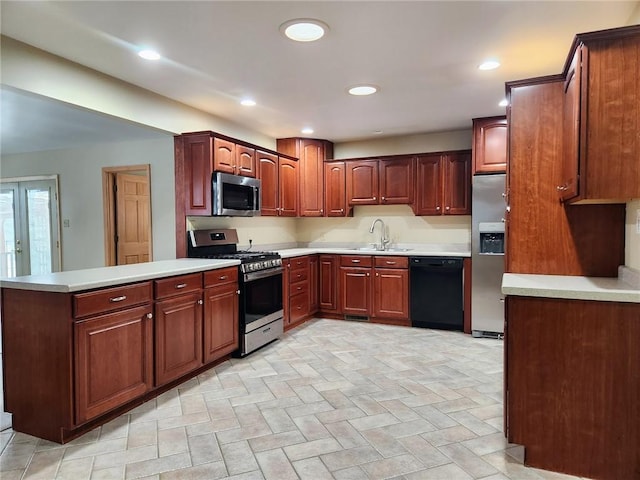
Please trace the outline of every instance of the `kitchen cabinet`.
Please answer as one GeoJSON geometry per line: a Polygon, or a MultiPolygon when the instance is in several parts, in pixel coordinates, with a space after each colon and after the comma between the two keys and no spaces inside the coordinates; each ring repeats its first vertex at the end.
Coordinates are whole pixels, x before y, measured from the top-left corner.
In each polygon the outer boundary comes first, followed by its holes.
{"type": "Polygon", "coordinates": [[[506,116],[498,116],[493,117],[477,118],[473,119],[473,128],[472,171],[473,175],[480,174],[506,173],[507,151],[507,121],[506,116]]]}
{"type": "Polygon", "coordinates": [[[266,216],[289,216],[293,217],[297,216],[298,208],[298,166],[296,161],[266,152],[259,151],[257,154],[261,183],[262,195],[261,215],[266,216]]]}
{"type": "Polygon", "coordinates": [[[350,160],[346,161],[346,192],[348,205],[406,204],[410,204],[413,200],[414,163],[412,158],[407,156],[382,159],[370,159],[350,160]]]}
{"type": "Polygon", "coordinates": [[[562,175],[557,186],[561,199],[574,203],[625,203],[631,198],[640,198],[640,171],[638,164],[640,145],[640,117],[637,112],[640,101],[640,84],[637,80],[640,69],[640,26],[636,25],[617,29],[577,35],[571,50],[564,75],[564,102],[561,110],[564,147],[562,175]]]}
{"type": "Polygon", "coordinates": [[[373,305],[372,316],[391,319],[405,320],[408,326],[409,312],[409,280],[408,257],[396,256],[374,256],[373,283],[373,305]]]}
{"type": "Polygon", "coordinates": [[[105,422],[116,413],[121,413],[160,393],[168,382],[193,375],[232,352],[238,344],[237,267],[221,269],[76,292],[64,292],[2,288],[2,336],[13,340],[4,344],[5,409],[12,413],[14,430],[63,444],[105,422]],[[204,307],[204,327],[202,297],[203,276],[207,303],[204,307]],[[203,361],[203,343],[206,349],[203,361]]]}
{"type": "Polygon", "coordinates": [[[285,315],[285,326],[292,327],[300,323],[311,314],[311,307],[310,302],[311,298],[310,289],[310,256],[299,256],[286,260],[286,271],[287,280],[285,290],[288,294],[286,301],[288,305],[288,315],[285,315]]]}
{"type": "Polygon", "coordinates": [[[505,396],[506,432],[508,441],[525,446],[525,463],[532,467],[562,472],[580,477],[606,479],[637,479],[640,456],[640,423],[638,419],[640,400],[640,377],[637,373],[640,357],[640,304],[630,303],[508,296],[506,300],[505,355],[505,396]]]}
{"type": "Polygon", "coordinates": [[[73,296],[76,306],[76,320],[73,324],[75,343],[75,424],[81,424],[146,393],[152,388],[153,370],[153,352],[151,292],[150,281],[125,288],[106,289],[98,292],[73,296]],[[130,307],[113,312],[113,304],[122,304],[137,295],[144,304],[130,307]],[[113,348],[116,344],[121,348],[113,348]]]}
{"type": "Polygon", "coordinates": [[[343,217],[348,215],[349,209],[346,200],[346,169],[345,162],[341,161],[333,161],[331,162],[326,162],[324,166],[325,170],[325,216],[330,217],[343,217]]]}
{"type": "Polygon", "coordinates": [[[239,348],[239,301],[238,278],[238,267],[233,267],[204,272],[204,301],[203,324],[204,348],[204,363],[210,363],[232,353],[239,348]]]}
{"type": "Polygon", "coordinates": [[[213,142],[213,170],[215,171],[256,178],[256,165],[253,148],[237,144],[230,140],[214,137],[213,142]]]}
{"type": "Polygon", "coordinates": [[[421,155],[417,157],[415,190],[416,194],[412,207],[416,215],[426,216],[433,215],[471,215],[471,151],[453,151],[421,155]]]}
{"type": "Polygon", "coordinates": [[[321,312],[333,314],[339,313],[338,293],[339,279],[338,275],[340,263],[340,257],[337,255],[331,255],[323,254],[319,256],[319,307],[321,312]]]}
{"type": "Polygon", "coordinates": [[[310,255],[309,258],[309,277],[310,307],[310,314],[314,314],[318,312],[319,308],[319,259],[318,255],[310,255]]]}
{"type": "Polygon", "coordinates": [[[202,344],[202,318],[203,311],[202,288],[202,274],[198,273],[180,276],[154,281],[157,301],[155,307],[155,376],[157,385],[165,384],[182,376],[194,370],[203,364],[202,344]]]}
{"type": "Polygon", "coordinates": [[[324,161],[333,156],[333,143],[324,140],[301,138],[277,139],[277,151],[298,158],[299,180],[299,217],[319,217],[324,216],[325,205],[324,190],[325,186],[324,175],[324,161]]]}
{"type": "Polygon", "coordinates": [[[371,290],[372,286],[371,277],[372,257],[360,255],[342,255],[340,258],[340,279],[341,311],[346,315],[369,316],[371,311],[371,290]]]}

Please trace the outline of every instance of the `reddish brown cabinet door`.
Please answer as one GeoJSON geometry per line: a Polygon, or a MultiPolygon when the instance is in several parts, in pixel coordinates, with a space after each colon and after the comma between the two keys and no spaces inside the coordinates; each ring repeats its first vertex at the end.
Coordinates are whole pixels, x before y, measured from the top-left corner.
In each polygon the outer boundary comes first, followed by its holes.
{"type": "Polygon", "coordinates": [[[230,141],[219,138],[214,138],[213,145],[214,170],[226,173],[233,174],[235,173],[236,156],[235,143],[230,141]]]}
{"type": "Polygon", "coordinates": [[[319,309],[319,259],[318,255],[311,255],[309,258],[309,295],[310,313],[312,314],[316,313],[319,309]]]}
{"type": "Polygon", "coordinates": [[[473,119],[473,174],[482,174],[505,173],[507,160],[507,121],[505,116],[498,116],[496,117],[490,117],[473,119]]]}
{"type": "Polygon", "coordinates": [[[279,195],[278,180],[278,157],[274,154],[258,151],[256,155],[261,183],[261,216],[278,216],[279,195]]]}
{"type": "Polygon", "coordinates": [[[196,135],[184,135],[182,141],[183,155],[181,159],[182,165],[184,185],[180,187],[184,193],[185,207],[185,215],[210,215],[212,206],[211,193],[211,179],[213,170],[212,157],[212,137],[208,134],[198,134],[196,135]]]}
{"type": "Polygon", "coordinates": [[[279,199],[278,216],[296,217],[298,214],[298,170],[297,161],[287,159],[280,156],[279,161],[279,199]]]}
{"type": "Polygon", "coordinates": [[[382,160],[379,162],[380,200],[380,204],[409,204],[413,203],[414,191],[414,162],[412,157],[405,157],[386,161],[382,160]]]}
{"type": "Polygon", "coordinates": [[[319,217],[324,215],[324,176],[325,142],[318,140],[309,139],[303,141],[300,156],[299,165],[300,171],[299,175],[300,183],[300,209],[299,216],[304,217],[319,217]]]}
{"type": "Polygon", "coordinates": [[[373,309],[372,316],[377,317],[396,319],[408,319],[409,315],[409,273],[408,269],[383,268],[375,268],[373,279],[374,286],[373,291],[373,309]]]}
{"type": "Polygon", "coordinates": [[[345,162],[327,162],[325,165],[325,216],[332,217],[342,217],[347,215],[346,190],[346,175],[345,162]]]}
{"type": "Polygon", "coordinates": [[[379,189],[379,181],[378,160],[355,160],[345,162],[346,168],[346,192],[348,205],[372,205],[379,204],[379,199],[378,195],[379,189]]]}
{"type": "Polygon", "coordinates": [[[237,282],[213,287],[205,288],[204,293],[204,363],[209,363],[229,354],[238,349],[239,345],[239,336],[238,315],[239,304],[237,282]]]}
{"type": "Polygon", "coordinates": [[[256,166],[255,149],[241,145],[236,145],[235,148],[236,153],[234,167],[234,173],[238,175],[256,178],[256,166]]]}
{"type": "Polygon", "coordinates": [[[412,206],[415,214],[420,216],[437,215],[442,215],[442,179],[441,154],[430,154],[417,157],[416,166],[415,198],[412,206]]]}
{"type": "Polygon", "coordinates": [[[458,152],[445,155],[443,159],[445,163],[444,176],[444,215],[471,215],[471,171],[470,164],[471,156],[469,152],[458,152]]]}
{"type": "Polygon", "coordinates": [[[142,395],[152,388],[153,366],[153,325],[151,304],[92,318],[74,323],[75,349],[75,408],[76,424],[80,424],[142,395]]]}
{"type": "Polygon", "coordinates": [[[339,313],[338,294],[338,271],[339,259],[337,255],[319,255],[319,307],[322,312],[335,313],[339,313]]]}
{"type": "Polygon", "coordinates": [[[167,299],[156,303],[155,308],[155,331],[156,385],[163,385],[186,374],[202,365],[203,361],[202,350],[202,292],[196,292],[167,299]]]}
{"type": "Polygon", "coordinates": [[[371,268],[357,267],[340,267],[340,286],[342,313],[349,314],[367,316],[370,314],[371,285],[371,268]]]}
{"type": "Polygon", "coordinates": [[[562,177],[560,182],[557,186],[557,190],[561,199],[566,200],[576,197],[579,193],[578,177],[579,173],[580,109],[581,81],[581,60],[582,48],[578,47],[565,77],[563,105],[563,138],[562,177]]]}

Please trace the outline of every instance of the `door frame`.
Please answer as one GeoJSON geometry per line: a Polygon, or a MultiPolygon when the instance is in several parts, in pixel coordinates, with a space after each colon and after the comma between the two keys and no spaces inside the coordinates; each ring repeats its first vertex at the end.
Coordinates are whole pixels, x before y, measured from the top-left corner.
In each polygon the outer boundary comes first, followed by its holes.
{"type": "Polygon", "coordinates": [[[16,177],[6,177],[0,178],[0,183],[24,183],[36,181],[54,180],[55,186],[54,199],[52,199],[53,208],[51,212],[52,218],[51,222],[52,232],[55,236],[55,245],[52,245],[52,272],[58,272],[63,270],[62,255],[61,216],[60,187],[59,174],[53,174],[51,175],[43,175],[16,177]]]}
{"type": "Polygon", "coordinates": [[[103,199],[104,236],[105,258],[105,266],[113,266],[117,265],[117,255],[115,241],[116,228],[115,207],[115,198],[113,187],[116,174],[119,173],[144,172],[148,180],[148,192],[150,201],[149,212],[148,232],[149,244],[149,261],[153,261],[152,226],[151,185],[150,164],[113,167],[102,167],[103,199]]]}

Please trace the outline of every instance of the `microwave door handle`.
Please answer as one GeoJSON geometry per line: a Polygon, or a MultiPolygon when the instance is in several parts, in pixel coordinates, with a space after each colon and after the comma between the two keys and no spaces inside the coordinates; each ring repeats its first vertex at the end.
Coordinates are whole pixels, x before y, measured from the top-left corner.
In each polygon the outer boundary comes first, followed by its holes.
{"type": "Polygon", "coordinates": [[[259,201],[260,200],[259,193],[259,188],[257,187],[253,187],[253,203],[255,210],[259,211],[260,210],[260,206],[259,201]]]}

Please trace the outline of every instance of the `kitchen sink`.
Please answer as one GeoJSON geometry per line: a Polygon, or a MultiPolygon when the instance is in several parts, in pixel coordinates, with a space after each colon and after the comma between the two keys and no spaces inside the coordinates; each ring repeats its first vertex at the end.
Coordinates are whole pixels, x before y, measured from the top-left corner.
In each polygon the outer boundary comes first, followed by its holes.
{"type": "Polygon", "coordinates": [[[379,250],[375,248],[371,247],[359,247],[354,250],[360,251],[373,252],[404,252],[412,250],[408,248],[399,248],[393,247],[387,248],[384,250],[379,250]]]}
{"type": "Polygon", "coordinates": [[[406,252],[411,250],[413,249],[407,248],[403,248],[389,247],[391,248],[387,248],[383,251],[392,252],[406,252]]]}

